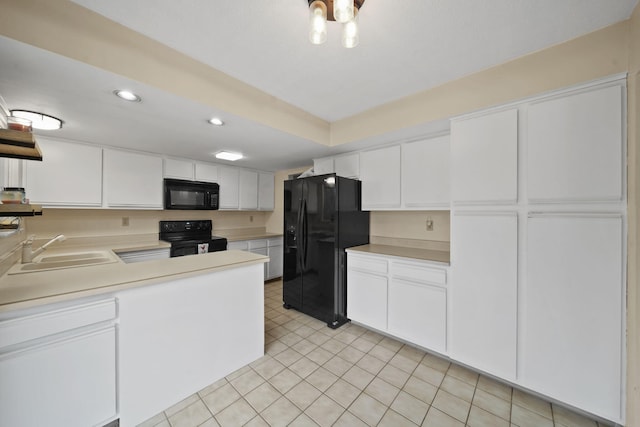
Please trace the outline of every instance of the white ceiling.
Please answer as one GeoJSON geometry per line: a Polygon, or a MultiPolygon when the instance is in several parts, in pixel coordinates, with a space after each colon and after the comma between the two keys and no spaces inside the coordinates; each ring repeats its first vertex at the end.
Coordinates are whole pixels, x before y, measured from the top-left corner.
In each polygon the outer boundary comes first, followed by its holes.
{"type": "MultiPolygon", "coordinates": [[[[307,34],[307,0],[192,0],[188,2],[171,0],[72,0],[77,3],[327,121],[332,122],[593,31],[628,18],[639,0],[367,0],[359,14],[360,45],[353,50],[340,47],[340,24],[329,23],[328,43],[320,46],[310,45],[307,34]]],[[[0,92],[11,108],[30,108],[58,114],[66,121],[65,128],[55,136],[201,159],[220,148],[241,150],[250,158],[237,165],[274,170],[309,164],[311,158],[397,137],[408,137],[426,128],[409,130],[331,149],[196,103],[57,55],[4,38],[0,38],[0,92]],[[229,125],[215,131],[204,123],[201,127],[185,130],[172,125],[184,114],[209,117],[215,113],[222,115],[229,125]],[[126,105],[111,95],[111,90],[127,85],[143,92],[144,103],[126,105]]]]}

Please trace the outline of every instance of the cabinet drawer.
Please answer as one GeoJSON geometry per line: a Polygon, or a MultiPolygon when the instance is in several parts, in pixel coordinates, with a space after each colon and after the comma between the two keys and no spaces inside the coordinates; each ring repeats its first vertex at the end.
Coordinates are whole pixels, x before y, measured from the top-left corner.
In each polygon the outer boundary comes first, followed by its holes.
{"type": "Polygon", "coordinates": [[[268,243],[266,239],[255,239],[253,240],[249,240],[248,243],[249,250],[259,249],[262,248],[266,248],[268,243]]]}
{"type": "Polygon", "coordinates": [[[51,335],[63,332],[104,321],[116,319],[116,303],[115,298],[69,307],[57,309],[45,312],[7,320],[0,322],[0,342],[4,347],[51,335]]]}
{"type": "Polygon", "coordinates": [[[387,260],[370,257],[363,257],[355,255],[350,254],[348,258],[348,268],[360,270],[372,273],[387,274],[388,270],[388,264],[387,260]]]}
{"type": "Polygon", "coordinates": [[[274,237],[268,239],[268,245],[269,247],[278,246],[282,246],[283,244],[283,238],[281,237],[274,237]]]}
{"type": "Polygon", "coordinates": [[[249,250],[249,246],[248,241],[235,241],[231,242],[228,242],[228,246],[227,249],[230,250],[241,250],[245,251],[249,250]]]}
{"type": "Polygon", "coordinates": [[[392,274],[394,277],[401,278],[413,281],[438,285],[445,286],[447,282],[447,273],[445,269],[428,267],[420,265],[397,262],[392,262],[392,274]]]}

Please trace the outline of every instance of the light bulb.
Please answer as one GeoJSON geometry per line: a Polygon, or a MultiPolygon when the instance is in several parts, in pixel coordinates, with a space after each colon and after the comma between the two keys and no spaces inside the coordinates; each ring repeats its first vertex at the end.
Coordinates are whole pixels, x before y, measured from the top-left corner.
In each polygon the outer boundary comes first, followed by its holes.
{"type": "Polygon", "coordinates": [[[310,19],[309,24],[309,36],[311,43],[317,45],[326,42],[327,38],[327,9],[325,4],[322,0],[317,0],[310,4],[310,10],[309,15],[310,19]]]}
{"type": "Polygon", "coordinates": [[[357,46],[359,42],[359,30],[357,20],[357,14],[353,19],[344,24],[343,23],[342,42],[343,47],[348,48],[352,48],[357,46]]]}
{"type": "Polygon", "coordinates": [[[341,23],[346,23],[354,18],[354,0],[334,0],[334,6],[333,13],[335,21],[341,23]]]}

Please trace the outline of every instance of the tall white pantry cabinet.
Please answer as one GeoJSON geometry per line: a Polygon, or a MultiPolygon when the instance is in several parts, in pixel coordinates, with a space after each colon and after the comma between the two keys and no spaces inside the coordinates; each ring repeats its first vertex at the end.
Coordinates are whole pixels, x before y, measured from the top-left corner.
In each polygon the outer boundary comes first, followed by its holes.
{"type": "Polygon", "coordinates": [[[624,389],[626,249],[626,98],[626,76],[619,75],[504,106],[456,118],[451,121],[451,291],[448,353],[454,359],[566,404],[618,423],[624,423],[624,389]]]}

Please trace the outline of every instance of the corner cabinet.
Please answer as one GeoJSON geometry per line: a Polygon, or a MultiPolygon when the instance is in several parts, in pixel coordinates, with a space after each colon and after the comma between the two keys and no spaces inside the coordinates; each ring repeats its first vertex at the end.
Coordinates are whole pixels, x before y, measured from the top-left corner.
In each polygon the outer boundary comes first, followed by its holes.
{"type": "Polygon", "coordinates": [[[265,172],[260,172],[258,175],[258,210],[265,211],[273,211],[275,206],[275,181],[274,174],[265,172]]]}
{"type": "Polygon", "coordinates": [[[447,350],[447,286],[448,268],[432,262],[408,258],[401,258],[346,250],[348,254],[347,271],[347,317],[353,321],[399,338],[429,350],[445,355],[447,350]]]}
{"type": "Polygon", "coordinates": [[[162,184],[163,180],[163,161],[160,157],[124,151],[104,149],[104,158],[105,200],[107,207],[131,209],[139,208],[146,209],[163,209],[163,204],[162,184]]]}
{"type": "Polygon", "coordinates": [[[238,250],[247,251],[261,255],[267,256],[271,259],[264,266],[264,278],[267,280],[282,277],[283,271],[283,237],[271,237],[264,239],[257,239],[232,241],[228,243],[227,250],[238,250]]]}
{"type": "Polygon", "coordinates": [[[86,207],[102,207],[102,149],[99,147],[43,138],[39,138],[38,143],[43,154],[45,161],[39,162],[30,161],[24,162],[24,173],[23,184],[31,203],[40,204],[45,206],[86,207]]]}

